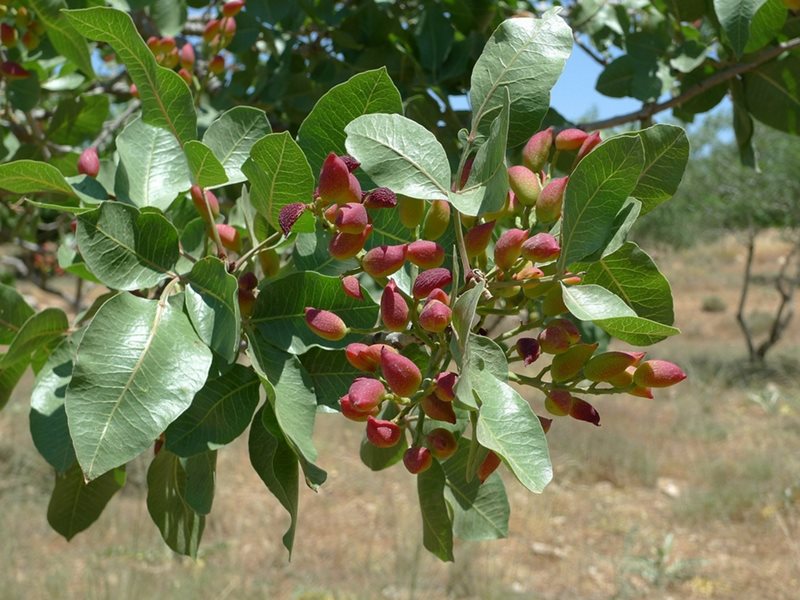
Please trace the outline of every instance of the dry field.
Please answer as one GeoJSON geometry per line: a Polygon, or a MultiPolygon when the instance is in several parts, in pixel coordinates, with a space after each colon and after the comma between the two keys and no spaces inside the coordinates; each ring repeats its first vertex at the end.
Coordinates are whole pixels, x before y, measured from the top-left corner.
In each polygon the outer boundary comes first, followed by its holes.
{"type": "MultiPolygon", "coordinates": [[[[800,315],[770,359],[771,371],[752,375],[746,367],[744,347],[733,318],[744,249],[730,238],[703,249],[656,257],[674,286],[681,337],[658,345],[653,353],[679,362],[691,375],[686,383],[658,394],[655,401],[611,396],[598,401],[603,427],[560,419],[549,433],[556,478],[543,495],[532,495],[507,477],[512,512],[510,538],[496,542],[456,544],[456,564],[443,564],[420,549],[421,536],[414,481],[401,467],[373,475],[357,459],[361,427],[332,415],[320,415],[316,442],[330,478],[317,495],[304,489],[301,499],[301,520],[291,564],[279,542],[289,519],[250,468],[244,439],[219,453],[217,493],[198,561],[177,558],[163,544],[145,509],[144,461],[131,466],[128,483],[93,527],[67,543],[48,528],[45,517],[52,476],[33,448],[27,426],[26,385],[0,415],[0,599],[278,598],[317,600],[384,598],[401,600],[437,598],[514,599],[794,599],[800,588],[800,315]],[[701,312],[712,297],[722,312],[701,312]],[[711,255],[711,267],[701,260],[711,255]]],[[[775,273],[781,244],[776,236],[760,248],[757,271],[775,273]]],[[[776,298],[769,288],[755,288],[754,323],[776,298]]]]}

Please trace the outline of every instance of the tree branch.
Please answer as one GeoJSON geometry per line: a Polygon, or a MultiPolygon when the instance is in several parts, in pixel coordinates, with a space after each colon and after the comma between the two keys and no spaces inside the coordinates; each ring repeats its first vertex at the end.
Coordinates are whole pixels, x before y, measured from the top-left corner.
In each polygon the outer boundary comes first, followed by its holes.
{"type": "Polygon", "coordinates": [[[608,65],[608,61],[600,55],[593,51],[590,47],[580,40],[580,38],[577,32],[573,32],[573,38],[576,45],[580,48],[591,58],[600,65],[604,67],[608,65]]]}
{"type": "Polygon", "coordinates": [[[682,93],[663,102],[648,104],[636,111],[610,118],[577,125],[582,129],[589,130],[606,129],[632,122],[650,119],[655,114],[682,104],[706,91],[739,75],[753,70],[783,53],[800,46],[800,38],[793,38],[778,45],[766,49],[754,55],[749,62],[737,64],[729,68],[718,72],[682,93]]]}

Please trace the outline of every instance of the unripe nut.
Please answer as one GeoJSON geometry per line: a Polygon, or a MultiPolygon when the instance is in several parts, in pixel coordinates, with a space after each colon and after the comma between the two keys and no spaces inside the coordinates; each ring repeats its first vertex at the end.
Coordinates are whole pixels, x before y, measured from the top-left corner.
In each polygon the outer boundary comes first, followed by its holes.
{"type": "Polygon", "coordinates": [[[517,198],[523,206],[533,206],[535,205],[542,187],[538,175],[526,167],[521,165],[509,167],[508,172],[509,184],[517,198]]]}
{"type": "Polygon", "coordinates": [[[425,205],[425,201],[419,199],[402,196],[398,197],[398,215],[402,224],[409,229],[415,229],[422,221],[424,215],[425,205]]]}
{"type": "Polygon", "coordinates": [[[549,391],[545,399],[545,408],[552,414],[556,416],[565,416],[569,414],[573,399],[572,395],[568,392],[564,390],[556,390],[558,389],[549,391]]]}
{"type": "Polygon", "coordinates": [[[686,374],[676,365],[668,361],[655,359],[646,361],[637,367],[633,377],[633,381],[638,387],[651,388],[657,388],[668,387],[678,383],[686,378],[686,374]]]}
{"type": "Polygon", "coordinates": [[[381,382],[377,379],[366,377],[357,377],[350,386],[348,393],[352,403],[353,408],[357,411],[364,413],[371,413],[380,403],[386,393],[386,390],[381,382]]]}
{"type": "Polygon", "coordinates": [[[567,176],[550,180],[542,189],[536,203],[536,216],[538,221],[542,223],[549,223],[557,221],[561,214],[565,190],[569,179],[567,176]]]}
{"type": "Polygon", "coordinates": [[[597,348],[597,343],[590,344],[577,344],[568,348],[565,352],[555,355],[552,361],[550,373],[553,381],[558,382],[568,381],[578,375],[583,367],[597,348]]]}
{"type": "Polygon", "coordinates": [[[339,207],[336,213],[335,222],[337,229],[341,232],[352,234],[358,234],[363,232],[368,223],[368,215],[364,205],[357,203],[348,203],[339,207]]]}
{"type": "Polygon", "coordinates": [[[384,289],[381,296],[380,307],[381,320],[390,331],[404,331],[408,325],[409,319],[409,308],[402,294],[398,291],[395,283],[391,280],[384,289]]]}
{"type": "Polygon", "coordinates": [[[347,327],[341,318],[334,313],[326,310],[322,310],[311,307],[305,307],[305,320],[309,328],[318,336],[330,341],[338,341],[345,337],[347,333],[347,327]]]}
{"type": "Polygon", "coordinates": [[[560,254],[561,249],[557,238],[548,233],[541,232],[536,234],[525,241],[522,246],[521,251],[522,256],[526,259],[538,263],[549,262],[556,259],[560,254]]]}
{"type": "Polygon", "coordinates": [[[617,376],[625,372],[628,367],[635,365],[642,359],[645,353],[637,352],[609,351],[593,356],[584,367],[584,377],[589,380],[595,382],[605,381],[609,382],[617,376]]]}
{"type": "Polygon", "coordinates": [[[407,470],[414,475],[425,471],[430,468],[433,458],[429,450],[424,447],[411,447],[406,450],[403,457],[403,462],[407,470]]]}
{"type": "Polygon", "coordinates": [[[402,267],[406,258],[406,244],[389,246],[387,245],[378,246],[368,251],[364,256],[362,260],[362,267],[366,273],[375,278],[385,277],[394,273],[402,267]]]}
{"type": "Polygon", "coordinates": [[[367,419],[366,436],[370,443],[379,448],[389,448],[395,446],[400,440],[402,433],[401,427],[391,421],[378,419],[371,416],[367,419]]]}
{"type": "Polygon", "coordinates": [[[555,146],[558,151],[567,151],[579,149],[588,135],[585,131],[574,128],[571,128],[560,131],[555,138],[555,146]]]}
{"type": "Polygon", "coordinates": [[[441,428],[436,428],[428,433],[427,438],[427,444],[434,457],[440,460],[445,460],[454,454],[458,447],[458,443],[453,433],[447,429],[441,428]]]}
{"type": "Polygon", "coordinates": [[[218,235],[223,246],[227,249],[238,253],[241,249],[241,240],[239,232],[235,227],[225,224],[220,223],[215,225],[218,235]]]}
{"type": "Polygon", "coordinates": [[[417,240],[408,244],[407,249],[407,257],[410,262],[424,269],[439,267],[444,262],[445,252],[443,248],[435,242],[426,240],[417,240]]]}
{"type": "Polygon", "coordinates": [[[79,173],[92,177],[96,177],[99,173],[100,165],[99,159],[96,147],[92,146],[85,149],[81,154],[78,160],[77,167],[79,173]]]}
{"type": "Polygon", "coordinates": [[[359,301],[363,301],[364,297],[359,281],[354,275],[348,275],[341,278],[341,282],[344,293],[348,296],[359,301]]]}
{"type": "Polygon", "coordinates": [[[535,173],[541,171],[548,159],[553,141],[553,132],[552,127],[533,135],[526,144],[522,152],[523,165],[535,173]]]}
{"type": "Polygon", "coordinates": [[[357,234],[337,233],[331,238],[328,249],[331,256],[337,259],[342,260],[353,258],[362,250],[367,239],[372,232],[373,226],[369,223],[361,234],[357,234]]]}
{"type": "Polygon", "coordinates": [[[436,239],[441,237],[447,229],[450,219],[451,210],[449,202],[445,200],[433,200],[428,210],[422,230],[424,239],[436,239]]]}
{"type": "Polygon", "coordinates": [[[491,239],[493,230],[495,225],[495,221],[490,221],[473,227],[466,232],[464,236],[464,242],[468,257],[472,258],[479,255],[485,251],[491,239]]]}
{"type": "Polygon", "coordinates": [[[528,366],[537,360],[541,354],[541,350],[539,342],[536,339],[528,337],[521,337],[516,342],[516,349],[517,353],[523,360],[524,365],[528,366]]]}
{"type": "Polygon", "coordinates": [[[404,397],[411,397],[419,388],[422,378],[421,372],[414,362],[398,353],[390,352],[383,348],[381,355],[381,371],[384,378],[393,392],[399,396],[404,397]]]}
{"type": "Polygon", "coordinates": [[[440,333],[444,331],[450,323],[452,316],[452,310],[445,304],[437,300],[431,300],[426,303],[419,314],[418,320],[421,327],[425,330],[434,333],[440,333]]]}
{"type": "Polygon", "coordinates": [[[452,402],[455,398],[455,387],[459,376],[454,372],[442,372],[437,375],[434,381],[435,382],[434,393],[439,400],[446,402],[452,402]]]}
{"type": "Polygon", "coordinates": [[[502,463],[500,458],[494,451],[489,451],[486,457],[479,467],[477,472],[477,476],[482,484],[498,467],[502,463]]]}
{"type": "Polygon", "coordinates": [[[579,398],[573,398],[572,401],[569,412],[570,416],[573,418],[591,423],[596,426],[600,426],[600,416],[596,409],[589,403],[579,398]]]}
{"type": "Polygon", "coordinates": [[[428,418],[455,424],[457,420],[453,407],[452,402],[446,402],[441,400],[433,394],[429,394],[423,398],[420,404],[422,409],[428,418]]]}
{"type": "Polygon", "coordinates": [[[520,255],[523,242],[528,238],[528,232],[520,229],[512,228],[504,232],[497,241],[494,250],[494,260],[497,267],[503,270],[509,270],[520,255]]]}
{"type": "Polygon", "coordinates": [[[448,269],[439,267],[422,271],[415,279],[412,290],[413,298],[420,299],[427,297],[434,289],[438,288],[443,289],[452,283],[452,274],[448,269]]]}

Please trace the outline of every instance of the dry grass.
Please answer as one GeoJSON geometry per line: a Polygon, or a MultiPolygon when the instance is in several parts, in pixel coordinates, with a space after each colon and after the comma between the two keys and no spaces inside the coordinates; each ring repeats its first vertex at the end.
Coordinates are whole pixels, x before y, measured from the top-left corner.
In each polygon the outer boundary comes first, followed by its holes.
{"type": "MultiPolygon", "coordinates": [[[[662,390],[655,401],[611,396],[598,401],[603,427],[561,419],[550,434],[557,480],[540,496],[531,495],[507,477],[512,512],[510,538],[497,542],[456,544],[456,565],[445,565],[419,549],[421,536],[414,481],[400,467],[374,475],[358,462],[359,426],[330,415],[320,415],[316,441],[330,478],[317,495],[303,489],[296,549],[291,564],[279,542],[289,519],[250,468],[244,439],[219,453],[217,494],[198,562],[176,557],[164,547],[144,505],[144,461],[133,464],[127,485],[92,528],[68,543],[49,529],[45,517],[52,476],[29,442],[25,393],[20,392],[0,416],[0,534],[3,540],[0,599],[79,598],[290,598],[307,600],[448,598],[503,599],[754,598],[774,600],[795,598],[800,579],[800,375],[793,366],[800,362],[800,325],[796,322],[772,363],[783,368],[759,377],[741,378],[744,352],[730,309],[720,313],[701,312],[703,299],[713,294],[734,307],[741,249],[729,239],[707,249],[714,267],[700,265],[698,250],[658,258],[677,293],[677,320],[685,335],[661,344],[653,353],[676,360],[690,372],[691,379],[674,390],[662,390]]],[[[777,240],[759,255],[759,266],[768,270],[779,248],[777,240]]],[[[773,298],[767,287],[755,295],[762,308],[773,298]]]]}

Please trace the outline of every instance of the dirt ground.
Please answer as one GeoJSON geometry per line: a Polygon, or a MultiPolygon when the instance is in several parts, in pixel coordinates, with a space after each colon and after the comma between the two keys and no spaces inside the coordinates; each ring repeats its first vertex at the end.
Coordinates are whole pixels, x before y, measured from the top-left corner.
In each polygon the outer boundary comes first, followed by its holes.
{"type": "MultiPolygon", "coordinates": [[[[372,474],[357,459],[361,427],[332,414],[319,416],[316,440],[329,479],[317,495],[304,488],[294,554],[290,563],[280,541],[289,518],[251,469],[244,438],[219,452],[217,494],[197,561],[176,557],[163,544],[145,509],[145,460],[130,465],[128,482],[94,526],[68,544],[48,527],[45,514],[53,475],[32,447],[27,423],[30,376],[0,416],[0,599],[89,598],[288,598],[310,600],[381,598],[403,600],[435,598],[470,599],[796,599],[800,588],[800,315],[769,358],[769,371],[754,374],[746,367],[744,343],[733,320],[745,249],[728,238],[706,248],[655,257],[675,288],[677,323],[684,335],[657,345],[651,353],[680,363],[691,377],[679,387],[661,391],[654,401],[609,396],[598,401],[602,428],[561,418],[549,433],[556,480],[540,495],[532,495],[506,476],[512,513],[509,538],[496,542],[457,543],[455,564],[444,564],[421,549],[421,528],[414,480],[401,468],[372,474]],[[703,312],[703,306],[714,306],[718,312],[703,312]]],[[[757,331],[777,297],[768,286],[755,286],[748,315],[757,331]]],[[[773,235],[758,249],[756,273],[775,274],[782,243],[773,235]]],[[[541,411],[541,399],[530,398],[541,411]]]]}

